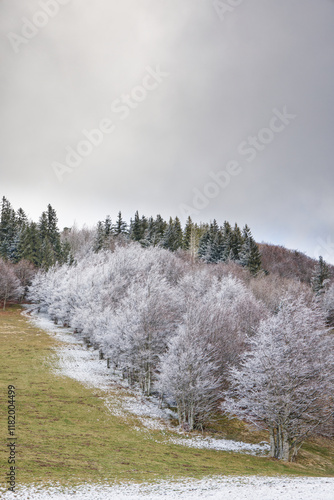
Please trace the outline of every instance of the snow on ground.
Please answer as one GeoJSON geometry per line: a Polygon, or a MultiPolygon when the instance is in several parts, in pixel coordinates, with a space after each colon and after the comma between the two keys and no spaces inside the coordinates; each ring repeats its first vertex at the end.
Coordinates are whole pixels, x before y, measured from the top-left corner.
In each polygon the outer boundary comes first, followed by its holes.
{"type": "Polygon", "coordinates": [[[256,454],[265,454],[265,452],[269,451],[269,447],[268,443],[264,442],[259,444],[249,444],[235,441],[220,439],[219,440],[208,437],[197,436],[190,438],[171,438],[168,442],[185,446],[201,449],[205,448],[206,449],[223,450],[221,451],[227,450],[237,452],[256,454]]]}
{"type": "MultiPolygon", "coordinates": [[[[70,329],[64,328],[56,325],[44,314],[38,314],[31,308],[25,315],[38,327],[46,331],[64,344],[62,347],[57,349],[58,364],[54,368],[56,373],[70,377],[86,385],[103,391],[106,406],[112,414],[125,418],[130,414],[136,415],[141,424],[148,430],[167,430],[177,435],[181,433],[182,437],[173,437],[163,442],[176,444],[196,448],[202,448],[236,452],[258,455],[266,454],[269,449],[267,442],[256,445],[231,440],[207,438],[201,436],[191,437],[185,437],[185,433],[169,426],[170,417],[177,417],[170,409],[160,409],[155,398],[144,398],[141,393],[129,389],[127,385],[122,379],[107,368],[105,360],[99,360],[97,351],[92,348],[87,348],[80,336],[72,333],[70,329]]],[[[134,427],[138,432],[143,430],[139,427],[134,427]]]]}
{"type": "Polygon", "coordinates": [[[270,500],[334,500],[334,478],[273,478],[252,476],[250,477],[215,477],[202,480],[188,480],[180,482],[161,482],[151,485],[144,484],[138,485],[133,484],[116,486],[110,485],[85,485],[65,490],[55,486],[43,489],[37,487],[19,488],[16,493],[6,492],[2,498],[6,499],[25,500],[71,500],[75,499],[82,500],[159,500],[163,499],[176,500],[201,500],[205,499],[216,500],[270,500]]]}
{"type": "MultiPolygon", "coordinates": [[[[40,486],[24,487],[17,486],[16,493],[9,492],[0,487],[1,498],[17,500],[147,500],[201,500],[205,499],[216,500],[301,500],[334,500],[334,478],[315,478],[267,477],[251,476],[249,477],[213,477],[200,480],[187,479],[179,482],[165,481],[152,484],[126,484],[120,485],[98,484],[86,484],[68,489],[55,485],[44,488],[40,486]]],[[[38,315],[32,312],[30,316],[26,314],[36,326],[46,331],[64,345],[57,350],[58,363],[55,369],[56,373],[70,377],[88,386],[101,390],[107,406],[110,411],[125,418],[130,413],[137,415],[139,421],[149,429],[171,430],[168,425],[169,411],[159,409],[156,404],[134,391],[130,391],[123,382],[106,367],[106,362],[98,360],[97,352],[85,346],[80,337],[72,334],[70,330],[56,326],[44,315],[38,315]]],[[[265,442],[255,445],[226,440],[200,437],[186,437],[184,433],[178,432],[183,436],[177,434],[166,442],[199,448],[206,448],[256,454],[265,452],[268,446],[265,442]]],[[[143,432],[142,427],[137,430],[143,432]]]]}

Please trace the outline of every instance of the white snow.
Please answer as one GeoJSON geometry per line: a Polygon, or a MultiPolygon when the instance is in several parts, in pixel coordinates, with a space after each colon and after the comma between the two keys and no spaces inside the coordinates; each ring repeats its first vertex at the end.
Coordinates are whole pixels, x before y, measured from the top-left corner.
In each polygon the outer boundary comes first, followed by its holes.
{"type": "Polygon", "coordinates": [[[201,449],[211,449],[225,451],[229,451],[263,455],[267,451],[269,451],[269,446],[266,442],[258,444],[250,444],[229,440],[219,439],[215,439],[208,437],[195,436],[197,437],[185,438],[171,438],[168,442],[185,446],[201,449]]]}
{"type": "MultiPolygon", "coordinates": [[[[124,484],[120,485],[104,484],[85,484],[67,489],[55,484],[47,487],[35,486],[26,487],[18,485],[15,493],[9,492],[0,487],[1,498],[23,500],[67,500],[76,498],[80,500],[158,500],[162,499],[201,500],[205,499],[216,500],[260,500],[334,500],[334,478],[313,478],[269,477],[249,476],[251,477],[211,477],[201,480],[189,479],[177,482],[165,481],[152,484],[124,484]]],[[[44,315],[38,315],[32,311],[30,318],[36,326],[46,331],[63,344],[61,348],[57,349],[58,363],[54,370],[60,375],[70,377],[86,385],[100,390],[108,408],[113,414],[120,415],[125,418],[129,412],[138,416],[138,420],[145,426],[148,433],[151,429],[168,430],[169,436],[171,429],[168,424],[169,412],[158,408],[154,402],[142,397],[139,392],[130,391],[123,382],[106,367],[106,362],[98,360],[97,352],[87,348],[79,337],[72,334],[70,330],[56,326],[44,315]]],[[[178,435],[174,430],[174,437],[169,437],[165,442],[194,447],[255,454],[264,453],[268,448],[267,442],[256,445],[227,440],[208,438],[199,436],[189,437],[179,431],[178,435]]],[[[144,432],[142,428],[134,427],[140,432],[144,432]]]]}
{"type": "Polygon", "coordinates": [[[226,499],[231,500],[334,500],[334,478],[313,478],[265,477],[251,476],[249,477],[214,477],[201,480],[187,480],[180,482],[161,482],[150,485],[146,484],[102,485],[84,485],[67,489],[55,486],[43,489],[39,487],[24,487],[18,488],[17,493],[6,492],[2,498],[20,500],[71,500],[75,499],[84,500],[159,500],[163,499],[176,500],[201,500],[205,499],[216,500],[226,499]]]}

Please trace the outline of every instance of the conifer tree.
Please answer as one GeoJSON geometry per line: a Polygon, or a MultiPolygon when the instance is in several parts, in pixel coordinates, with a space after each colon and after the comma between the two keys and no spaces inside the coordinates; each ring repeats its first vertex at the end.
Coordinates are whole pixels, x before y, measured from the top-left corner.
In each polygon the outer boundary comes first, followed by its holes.
{"type": "Polygon", "coordinates": [[[29,223],[23,231],[19,246],[19,252],[20,260],[24,259],[30,262],[36,266],[36,267],[40,267],[42,263],[42,244],[37,224],[33,222],[29,223]]]}
{"type": "Polygon", "coordinates": [[[97,225],[96,234],[94,244],[93,246],[94,252],[98,252],[104,247],[105,237],[104,225],[103,224],[100,220],[97,225]]]}
{"type": "Polygon", "coordinates": [[[252,236],[251,232],[248,226],[246,224],[243,230],[243,243],[240,251],[239,258],[239,263],[244,267],[248,268],[250,272],[254,275],[261,269],[261,255],[258,247],[252,236]]]}
{"type": "Polygon", "coordinates": [[[113,229],[112,221],[109,215],[108,215],[105,220],[104,225],[104,230],[106,239],[110,237],[112,235],[113,229]]]}
{"type": "Polygon", "coordinates": [[[16,215],[9,201],[3,195],[1,206],[0,229],[0,256],[7,260],[10,259],[11,249],[15,240],[17,230],[16,219],[16,215]]]}
{"type": "Polygon", "coordinates": [[[190,246],[191,239],[191,235],[194,227],[194,225],[190,216],[189,216],[186,222],[183,234],[183,247],[185,250],[189,250],[190,246]]]}
{"type": "Polygon", "coordinates": [[[180,221],[177,216],[174,221],[171,216],[168,225],[164,233],[163,238],[161,242],[162,247],[169,250],[173,252],[182,247],[183,234],[181,226],[180,221]]]}
{"type": "Polygon", "coordinates": [[[143,237],[142,224],[138,211],[136,211],[134,219],[130,221],[130,236],[132,240],[137,241],[139,242],[142,238],[143,237]]]}
{"type": "Polygon", "coordinates": [[[237,262],[239,260],[239,256],[243,242],[242,234],[241,233],[240,229],[236,223],[231,233],[230,238],[230,259],[237,262]]]}
{"type": "Polygon", "coordinates": [[[326,285],[329,283],[329,270],[328,266],[321,255],[317,264],[315,265],[311,281],[312,289],[316,295],[320,295],[324,293],[326,285]]]}
{"type": "Polygon", "coordinates": [[[127,233],[127,223],[123,220],[122,215],[120,210],[118,213],[118,215],[116,221],[116,222],[114,225],[113,230],[116,236],[122,235],[126,235],[127,233]]]}

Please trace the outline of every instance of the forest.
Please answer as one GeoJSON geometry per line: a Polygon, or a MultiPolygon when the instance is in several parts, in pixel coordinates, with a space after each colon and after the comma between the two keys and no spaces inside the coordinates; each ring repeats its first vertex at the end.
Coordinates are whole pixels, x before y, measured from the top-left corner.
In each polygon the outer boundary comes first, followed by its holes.
{"type": "Polygon", "coordinates": [[[156,395],[162,405],[176,410],[179,424],[184,430],[202,429],[220,413],[269,431],[272,458],[293,460],[307,437],[317,433],[333,438],[334,342],[334,290],[333,269],[320,258],[317,262],[299,252],[272,245],[256,243],[248,226],[242,229],[225,221],[221,227],[216,222],[196,224],[189,217],[183,229],[178,217],[164,221],[161,216],[147,218],[136,213],[129,223],[124,221],[120,211],[113,224],[109,215],[92,229],[71,227],[59,232],[56,212],[50,204],[37,222],[30,222],[22,209],[15,211],[5,196],[2,200],[0,227],[0,298],[4,309],[9,301],[30,301],[57,324],[69,327],[97,350],[110,369],[146,396],[156,395]]]}

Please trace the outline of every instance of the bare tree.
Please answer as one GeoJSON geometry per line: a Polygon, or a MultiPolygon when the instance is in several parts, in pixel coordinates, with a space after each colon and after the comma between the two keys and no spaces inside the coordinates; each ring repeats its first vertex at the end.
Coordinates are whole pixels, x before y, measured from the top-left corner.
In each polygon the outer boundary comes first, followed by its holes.
{"type": "Polygon", "coordinates": [[[19,279],[16,276],[12,265],[1,260],[0,261],[0,300],[3,304],[3,310],[5,310],[6,306],[8,300],[18,300],[23,294],[24,290],[20,283],[19,279]]]}

